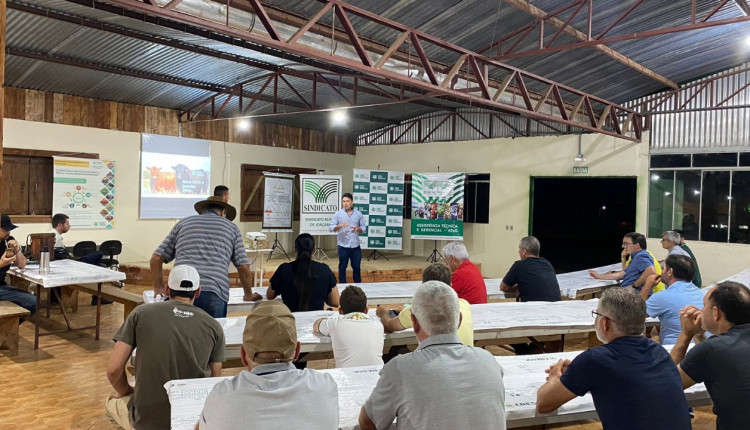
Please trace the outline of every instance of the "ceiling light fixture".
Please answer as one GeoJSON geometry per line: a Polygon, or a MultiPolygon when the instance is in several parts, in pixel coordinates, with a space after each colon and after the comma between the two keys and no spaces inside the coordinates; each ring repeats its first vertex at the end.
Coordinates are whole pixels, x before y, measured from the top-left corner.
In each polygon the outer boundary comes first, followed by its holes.
{"type": "Polygon", "coordinates": [[[331,121],[334,126],[341,126],[345,125],[348,121],[348,116],[347,112],[343,109],[336,109],[331,112],[331,121]]]}
{"type": "Polygon", "coordinates": [[[250,129],[250,121],[247,119],[242,119],[238,121],[236,127],[237,125],[238,130],[242,131],[246,131],[250,129]]]}
{"type": "Polygon", "coordinates": [[[577,163],[582,163],[586,162],[586,158],[582,153],[582,136],[583,135],[579,134],[578,147],[578,152],[576,156],[574,157],[574,161],[577,163]]]}

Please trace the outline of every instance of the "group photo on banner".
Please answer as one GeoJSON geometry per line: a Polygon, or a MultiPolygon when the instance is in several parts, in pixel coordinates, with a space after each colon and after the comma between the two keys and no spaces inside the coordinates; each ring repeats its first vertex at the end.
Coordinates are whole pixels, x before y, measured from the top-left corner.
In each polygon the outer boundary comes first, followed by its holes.
{"type": "Polygon", "coordinates": [[[463,240],[464,186],[466,173],[447,172],[445,173],[412,173],[411,232],[411,238],[416,239],[441,240],[463,240]]]}
{"type": "Polygon", "coordinates": [[[403,224],[404,172],[358,169],[354,169],[353,176],[353,186],[354,208],[362,213],[368,228],[360,237],[360,244],[363,249],[402,250],[403,224]]]}

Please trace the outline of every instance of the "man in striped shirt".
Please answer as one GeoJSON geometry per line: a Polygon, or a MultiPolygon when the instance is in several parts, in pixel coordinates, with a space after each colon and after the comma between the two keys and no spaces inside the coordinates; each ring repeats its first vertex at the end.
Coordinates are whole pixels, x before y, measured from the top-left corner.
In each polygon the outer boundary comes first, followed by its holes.
{"type": "Polygon", "coordinates": [[[197,268],[201,281],[201,293],[195,300],[194,305],[204,310],[210,315],[217,318],[226,316],[229,296],[229,283],[228,268],[230,261],[237,269],[240,281],[245,293],[244,300],[249,301],[261,300],[261,296],[252,292],[253,277],[249,267],[250,263],[246,255],[241,234],[237,226],[229,220],[236,216],[236,209],[218,197],[210,197],[206,200],[198,202],[194,206],[199,215],[186,217],[176,224],[152,256],[150,266],[153,276],[153,287],[155,296],[164,295],[163,264],[174,260],[176,265],[189,265],[197,268]]]}

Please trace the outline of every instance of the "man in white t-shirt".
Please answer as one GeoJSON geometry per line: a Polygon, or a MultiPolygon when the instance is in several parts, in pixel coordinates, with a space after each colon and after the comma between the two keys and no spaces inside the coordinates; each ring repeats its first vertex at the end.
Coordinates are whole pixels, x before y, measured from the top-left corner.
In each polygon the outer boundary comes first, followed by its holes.
{"type": "Polygon", "coordinates": [[[330,375],[310,369],[298,370],[292,363],[299,356],[300,344],[297,340],[295,317],[284,304],[276,300],[263,301],[247,316],[240,356],[245,369],[234,377],[218,382],[207,397],[197,429],[204,430],[216,429],[227,430],[236,430],[252,428],[263,429],[277,428],[284,429],[328,430],[338,428],[339,413],[337,384],[330,375]]]}
{"type": "Polygon", "coordinates": [[[337,368],[374,365],[383,365],[384,329],[382,323],[377,319],[373,319],[367,315],[367,297],[362,289],[351,284],[342,291],[340,298],[340,306],[339,311],[341,315],[329,318],[321,318],[316,321],[313,326],[314,333],[332,337],[331,338],[337,368]]]}

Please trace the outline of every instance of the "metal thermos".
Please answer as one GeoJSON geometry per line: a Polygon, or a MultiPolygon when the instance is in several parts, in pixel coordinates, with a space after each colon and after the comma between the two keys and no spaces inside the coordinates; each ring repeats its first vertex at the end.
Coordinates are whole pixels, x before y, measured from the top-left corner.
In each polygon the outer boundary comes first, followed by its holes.
{"type": "Polygon", "coordinates": [[[48,247],[45,245],[40,253],[39,266],[39,274],[50,274],[50,252],[48,247]]]}

